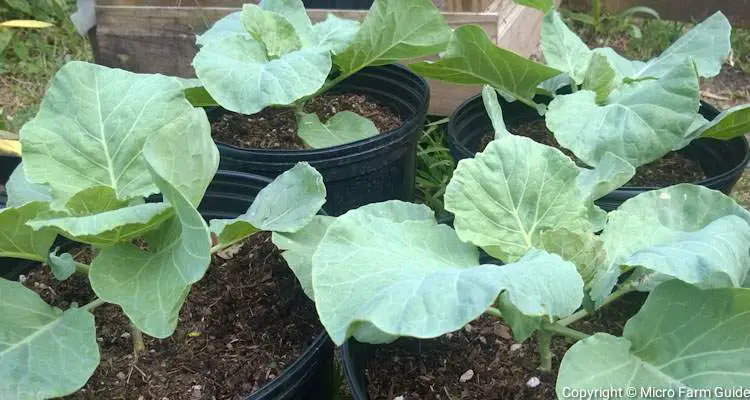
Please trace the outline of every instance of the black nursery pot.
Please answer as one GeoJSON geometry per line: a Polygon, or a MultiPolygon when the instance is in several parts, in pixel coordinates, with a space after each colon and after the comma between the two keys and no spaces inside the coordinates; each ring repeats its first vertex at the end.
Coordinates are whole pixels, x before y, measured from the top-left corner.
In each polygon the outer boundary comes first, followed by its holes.
{"type": "MultiPolygon", "coordinates": [[[[0,185],[5,185],[11,174],[21,161],[21,158],[13,156],[4,155],[0,155],[0,185]]],[[[4,190],[0,190],[0,209],[5,208],[7,201],[7,196],[4,190]]]]}
{"type": "MultiPolygon", "coordinates": [[[[247,398],[247,400],[312,400],[329,399],[333,397],[334,367],[334,345],[323,331],[305,352],[277,378],[262,387],[247,398]]],[[[211,183],[198,209],[205,220],[228,218],[234,218],[246,211],[259,191],[269,183],[271,179],[255,175],[233,172],[219,171],[211,183]]],[[[16,280],[20,274],[37,267],[38,263],[5,258],[0,258],[0,278],[16,280]]],[[[67,241],[65,245],[70,246],[71,242],[67,241]]]]}
{"type": "MultiPolygon", "coordinates": [[[[338,216],[349,210],[371,203],[393,200],[412,201],[415,193],[416,147],[423,128],[428,108],[430,91],[427,82],[401,65],[389,65],[366,68],[340,83],[331,92],[365,94],[394,109],[401,118],[401,126],[394,130],[352,143],[323,149],[301,150],[245,149],[217,142],[220,153],[220,169],[254,174],[274,178],[301,161],[306,161],[320,172],[324,179],[328,194],[325,208],[328,214],[338,216]]],[[[210,120],[215,120],[225,111],[219,107],[208,111],[210,120]]]]}
{"type": "Polygon", "coordinates": [[[325,9],[369,9],[375,1],[373,0],[302,0],[306,8],[325,9]]]}
{"type": "MultiPolygon", "coordinates": [[[[695,140],[686,147],[679,151],[682,155],[699,163],[707,178],[693,183],[728,194],[740,178],[750,158],[747,140],[742,136],[727,141],[704,138],[695,140]]],[[[486,111],[480,94],[463,103],[452,115],[447,128],[447,142],[453,157],[458,160],[473,157],[477,152],[482,138],[493,130],[490,119],[486,111]]],[[[542,119],[535,110],[519,102],[508,103],[499,97],[506,125],[511,128],[520,124],[542,119]]],[[[597,201],[597,205],[607,211],[611,211],[619,207],[624,201],[646,191],[658,189],[658,187],[647,187],[623,186],[597,201]]],[[[701,101],[700,113],[709,120],[713,119],[721,112],[709,104],[701,101]]],[[[542,96],[536,96],[535,102],[547,104],[552,99],[542,96]]]]}

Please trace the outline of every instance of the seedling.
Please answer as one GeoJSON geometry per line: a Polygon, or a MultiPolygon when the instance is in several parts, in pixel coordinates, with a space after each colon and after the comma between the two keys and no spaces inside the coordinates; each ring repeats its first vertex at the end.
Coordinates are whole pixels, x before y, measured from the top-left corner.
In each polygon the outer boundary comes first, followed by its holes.
{"type": "Polygon", "coordinates": [[[315,97],[324,94],[349,77],[366,67],[385,65],[434,54],[443,50],[450,36],[450,28],[446,25],[440,12],[430,0],[376,0],[363,23],[339,18],[329,14],[325,21],[312,24],[301,0],[262,0],[259,5],[245,4],[242,10],[228,15],[214,24],[212,28],[196,38],[200,49],[192,64],[203,87],[187,89],[195,105],[219,105],[229,111],[250,115],[272,106],[295,108],[298,125],[298,136],[311,148],[323,148],[353,142],[378,134],[378,130],[371,120],[349,111],[338,112],[323,124],[315,114],[304,112],[305,104],[315,97]]]}
{"type": "Polygon", "coordinates": [[[174,78],[134,73],[81,62],[70,62],[58,71],[35,117],[19,132],[24,158],[7,183],[8,207],[0,212],[0,256],[48,263],[56,278],[63,281],[76,273],[86,274],[97,298],[85,305],[73,305],[65,311],[47,304],[36,293],[18,283],[0,278],[0,399],[53,398],[73,393],[84,385],[100,363],[93,309],[108,303],[117,304],[131,321],[134,351],[145,351],[142,333],[161,339],[173,334],[181,308],[193,284],[201,279],[209,266],[212,254],[261,230],[294,232],[312,220],[326,199],[321,175],[304,162],[284,173],[260,192],[246,214],[232,220],[213,220],[208,226],[197,209],[220,161],[205,111],[194,107],[184,98],[182,82],[174,78]],[[95,257],[90,265],[75,261],[70,254],[49,250],[57,235],[94,248],[95,257]],[[145,198],[160,193],[164,200],[146,203],[145,198]]]}

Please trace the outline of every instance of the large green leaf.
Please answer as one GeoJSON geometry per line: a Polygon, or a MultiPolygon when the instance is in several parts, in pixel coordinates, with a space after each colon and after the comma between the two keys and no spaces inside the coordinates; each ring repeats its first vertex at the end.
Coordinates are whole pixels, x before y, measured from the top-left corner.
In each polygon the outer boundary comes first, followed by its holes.
{"type": "Polygon", "coordinates": [[[450,29],[439,10],[431,0],[376,0],[370,9],[355,38],[347,49],[335,56],[334,61],[344,75],[350,75],[368,66],[386,65],[420,57],[432,55],[444,50],[450,36],[450,29]]]}
{"type": "Polygon", "coordinates": [[[272,241],[279,249],[283,251],[282,255],[285,260],[296,276],[307,296],[314,300],[314,293],[312,283],[312,257],[330,225],[336,219],[333,217],[317,215],[306,225],[301,229],[293,233],[273,232],[272,237],[272,241]]]}
{"type": "Polygon", "coordinates": [[[561,145],[569,149],[580,159],[589,165],[596,166],[607,152],[611,152],[636,167],[661,158],[682,141],[693,121],[699,106],[699,84],[693,63],[687,62],[679,65],[659,79],[637,82],[616,89],[608,98],[604,105],[596,104],[596,93],[584,90],[568,95],[556,97],[550,104],[546,116],[546,124],[561,145]]]}
{"type": "Polygon", "coordinates": [[[145,234],[150,249],[144,250],[132,244],[123,243],[102,249],[92,263],[89,278],[92,286],[99,297],[108,302],[118,304],[137,327],[144,332],[154,337],[163,338],[171,335],[175,328],[179,312],[192,284],[202,278],[210,262],[211,235],[202,217],[195,208],[218,167],[218,152],[210,136],[210,132],[202,129],[192,129],[184,132],[153,137],[144,149],[144,155],[151,175],[167,202],[174,208],[174,216],[154,230],[145,234]]]}
{"type": "Polygon", "coordinates": [[[27,223],[31,227],[36,230],[49,228],[73,240],[98,246],[107,246],[134,239],[168,219],[172,214],[170,204],[162,203],[150,203],[128,206],[127,201],[117,200],[113,188],[106,186],[94,186],[75,195],[67,202],[65,211],[54,211],[40,215],[27,223]]]}
{"type": "Polygon", "coordinates": [[[49,202],[54,201],[47,186],[32,183],[27,180],[24,172],[23,163],[22,161],[11,174],[5,186],[8,197],[7,207],[19,207],[27,203],[34,201],[49,202]]]}
{"type": "Polygon", "coordinates": [[[582,233],[578,232],[573,232],[564,228],[559,228],[543,232],[541,238],[542,247],[545,251],[560,255],[564,260],[572,262],[575,265],[585,284],[589,286],[600,271],[608,266],[607,261],[607,255],[601,239],[591,232],[582,233]]]}
{"type": "Polygon", "coordinates": [[[37,294],[18,283],[0,279],[0,354],[0,398],[9,400],[57,398],[73,393],[84,385],[99,364],[99,350],[96,338],[96,329],[93,315],[85,310],[73,307],[64,311],[46,304],[37,294]]]}
{"type": "MultiPolygon", "coordinates": [[[[618,388],[636,388],[638,395],[630,398],[650,398],[640,389],[672,389],[686,397],[687,389],[704,389],[714,393],[715,387],[740,388],[750,386],[750,347],[747,328],[750,323],[750,289],[717,289],[701,290],[687,284],[674,280],[658,286],[650,295],[643,307],[626,325],[622,337],[615,337],[605,333],[599,333],[575,344],[563,358],[557,380],[557,395],[566,396],[565,391],[618,388]]],[[[713,395],[702,395],[695,398],[712,398],[713,395]]]]}
{"type": "Polygon", "coordinates": [[[722,193],[692,184],[682,184],[641,194],[624,202],[617,210],[610,213],[607,225],[601,236],[607,250],[617,264],[641,266],[650,270],[685,280],[690,283],[702,283],[708,285],[728,284],[726,278],[737,287],[742,282],[750,265],[749,255],[750,213],[722,193]]]}
{"type": "Polygon", "coordinates": [[[732,26],[721,11],[717,12],[693,28],[674,43],[657,57],[647,62],[626,60],[610,49],[602,53],[610,59],[622,75],[632,79],[649,78],[647,77],[659,78],[666,75],[677,66],[683,64],[689,58],[695,62],[698,75],[705,78],[717,76],[725,59],[729,56],[731,48],[730,39],[732,26]]]}
{"type": "Polygon", "coordinates": [[[244,5],[241,14],[241,20],[243,25],[253,38],[263,43],[267,56],[273,59],[290,52],[298,50],[302,47],[302,42],[295,29],[290,22],[281,15],[271,11],[267,11],[262,9],[256,4],[249,3],[244,5]]]}
{"type": "Polygon", "coordinates": [[[313,148],[325,148],[350,143],[370,137],[379,134],[379,130],[372,121],[351,111],[341,111],[332,116],[325,124],[321,122],[317,115],[313,113],[300,113],[298,116],[298,136],[308,145],[313,148]]]}
{"type": "Polygon", "coordinates": [[[319,172],[305,162],[301,162],[283,173],[267,186],[260,191],[246,213],[234,219],[222,219],[210,221],[211,231],[218,235],[219,245],[223,247],[243,239],[251,234],[260,230],[267,231],[292,233],[301,229],[311,222],[325,202],[326,192],[322,177],[319,172]]]}
{"type": "Polygon", "coordinates": [[[391,211],[384,212],[380,204],[370,205],[346,213],[331,224],[313,256],[313,285],[317,310],[322,322],[334,342],[340,344],[363,327],[375,329],[392,336],[435,337],[460,328],[483,313],[503,290],[507,290],[510,301],[525,314],[557,316],[571,314],[581,303],[583,284],[574,266],[553,255],[535,250],[518,263],[501,266],[478,264],[477,249],[461,241],[452,229],[424,216],[407,203],[391,202],[391,211]],[[393,212],[397,207],[404,207],[405,212],[393,212]]]}
{"type": "Polygon", "coordinates": [[[49,184],[55,197],[67,198],[91,186],[108,186],[114,189],[118,199],[126,199],[156,193],[156,188],[151,177],[144,173],[147,165],[141,154],[147,138],[173,131],[180,132],[191,128],[196,118],[206,118],[203,110],[193,108],[183,95],[181,83],[177,79],[155,74],[136,74],[126,71],[72,60],[58,71],[41,105],[38,115],[22,128],[20,134],[23,145],[24,171],[28,180],[34,183],[49,184]]]}
{"type": "Polygon", "coordinates": [[[496,46],[479,25],[464,25],[454,31],[445,53],[438,62],[421,62],[408,65],[414,71],[426,77],[461,84],[487,84],[495,88],[529,104],[533,104],[532,100],[535,95],[536,87],[545,81],[558,75],[562,72],[523,57],[515,53],[496,46]]]}
{"type": "Polygon", "coordinates": [[[345,19],[339,18],[332,14],[328,14],[326,20],[315,24],[312,28],[312,32],[316,45],[328,48],[333,54],[337,54],[346,50],[355,38],[360,29],[360,25],[359,21],[345,19]]]}
{"type": "Polygon", "coordinates": [[[635,174],[635,168],[625,160],[612,153],[606,152],[596,167],[592,169],[582,168],[578,178],[578,185],[585,198],[591,201],[597,200],[605,196],[628,182],[635,174]]]}
{"type": "Polygon", "coordinates": [[[230,37],[239,36],[249,37],[249,33],[245,29],[241,20],[241,10],[227,15],[216,22],[205,33],[196,36],[196,44],[203,47],[213,41],[220,42],[230,37]]]}
{"type": "Polygon", "coordinates": [[[555,7],[555,0],[514,0],[515,3],[542,11],[543,13],[547,13],[555,7]]]}
{"type": "Polygon", "coordinates": [[[490,85],[483,85],[482,96],[484,106],[489,116],[495,133],[494,138],[497,139],[503,136],[512,134],[507,129],[504,120],[501,106],[500,106],[497,95],[497,91],[490,85]]]}
{"type": "Polygon", "coordinates": [[[202,46],[192,63],[197,75],[211,96],[225,109],[244,114],[253,114],[270,105],[287,105],[305,96],[313,94],[322,87],[331,70],[331,58],[329,50],[324,47],[308,47],[285,54],[276,59],[269,59],[265,52],[264,46],[249,36],[236,35],[226,37],[220,41],[210,41],[202,46]]]}
{"type": "Polygon", "coordinates": [[[306,11],[302,0],[261,0],[258,5],[264,10],[273,12],[286,18],[296,31],[302,41],[302,46],[309,46],[313,41],[312,24],[306,11]]]}
{"type": "Polygon", "coordinates": [[[727,140],[750,133],[750,104],[745,104],[732,107],[724,111],[715,118],[709,123],[701,127],[697,132],[696,136],[714,138],[723,140],[727,140]]]}
{"type": "Polygon", "coordinates": [[[553,11],[545,15],[542,27],[542,47],[546,64],[551,67],[566,73],[575,80],[575,83],[580,84],[584,82],[584,78],[589,65],[592,53],[588,46],[566,25],[557,11],[553,11]]]}
{"type": "Polygon", "coordinates": [[[618,84],[616,72],[606,57],[599,54],[593,54],[590,59],[589,63],[584,76],[582,88],[596,93],[596,100],[597,104],[602,104],[608,97],[612,91],[618,84]]]}
{"type": "Polygon", "coordinates": [[[493,141],[480,153],[473,158],[460,161],[446,189],[445,198],[445,209],[455,214],[455,228],[461,239],[481,247],[494,257],[510,262],[517,260],[538,243],[542,231],[563,226],[573,231],[591,231],[585,199],[576,183],[580,171],[573,161],[558,150],[538,143],[526,137],[509,135],[493,141]]]}
{"type": "Polygon", "coordinates": [[[49,203],[37,202],[31,202],[16,208],[11,207],[0,210],[0,257],[6,257],[42,261],[46,261],[49,250],[56,236],[54,231],[46,229],[36,232],[25,223],[40,214],[49,210],[49,203]]]}

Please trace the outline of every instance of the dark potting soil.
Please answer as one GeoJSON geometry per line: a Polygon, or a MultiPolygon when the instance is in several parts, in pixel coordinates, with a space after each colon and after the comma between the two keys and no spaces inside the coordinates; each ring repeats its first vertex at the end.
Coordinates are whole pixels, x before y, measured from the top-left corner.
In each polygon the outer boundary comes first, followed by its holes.
{"type": "MultiPolygon", "coordinates": [[[[297,123],[294,110],[288,107],[269,107],[253,115],[246,115],[228,112],[212,124],[212,134],[214,139],[220,142],[243,148],[256,149],[303,149],[307,148],[304,143],[297,135],[297,123]]],[[[338,112],[345,111],[351,111],[371,120],[382,134],[397,128],[401,125],[401,120],[398,114],[390,108],[365,95],[349,93],[345,94],[328,94],[314,98],[305,107],[305,112],[315,112],[323,123],[338,112]]]]}
{"type": "MultiPolygon", "coordinates": [[[[550,373],[538,371],[539,361],[536,338],[532,338],[521,344],[514,341],[509,327],[493,317],[483,315],[463,329],[431,340],[424,340],[409,338],[401,339],[391,345],[379,346],[368,364],[366,375],[369,382],[370,400],[391,400],[401,396],[406,400],[546,400],[558,398],[555,393],[556,378],[561,360],[572,343],[564,338],[556,337],[552,343],[553,369],[550,373]]],[[[643,298],[637,295],[622,298],[585,320],[574,323],[571,327],[586,333],[605,332],[620,336],[625,323],[642,306],[643,298]]]]}
{"type": "MultiPolygon", "coordinates": [[[[648,164],[638,167],[635,175],[625,186],[666,187],[680,183],[691,183],[706,178],[699,163],[676,152],[671,152],[660,159],[648,164]]],[[[515,134],[528,137],[538,142],[558,149],[571,158],[580,166],[585,166],[571,151],[562,147],[547,128],[543,119],[533,122],[521,124],[515,127],[509,127],[510,131],[515,134]]],[[[479,148],[481,152],[494,138],[494,133],[489,133],[481,139],[479,148]]]]}
{"type": "MultiPolygon", "coordinates": [[[[322,330],[313,304],[302,291],[296,279],[267,234],[261,233],[249,238],[229,260],[215,255],[205,277],[193,287],[181,312],[178,326],[172,337],[162,340],[144,336],[147,352],[135,359],[127,319],[118,306],[106,305],[94,310],[102,362],[87,385],[67,399],[162,399],[177,400],[242,399],[279,375],[307,349],[322,330]]],[[[78,274],[63,282],[57,281],[46,266],[28,273],[23,284],[39,293],[48,303],[64,309],[74,300],[83,305],[95,297],[85,277],[78,274]]]]}

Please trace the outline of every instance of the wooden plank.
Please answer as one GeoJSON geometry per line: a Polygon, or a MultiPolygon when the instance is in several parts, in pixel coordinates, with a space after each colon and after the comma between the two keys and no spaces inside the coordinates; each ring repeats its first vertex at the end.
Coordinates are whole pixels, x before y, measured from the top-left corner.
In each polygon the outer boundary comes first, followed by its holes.
{"type": "MultiPolygon", "coordinates": [[[[499,15],[497,38],[496,42],[498,46],[512,50],[525,57],[538,53],[540,44],[541,30],[543,19],[543,13],[535,9],[518,5],[512,0],[499,0],[490,5],[490,8],[499,15]]],[[[561,0],[555,1],[559,5],[561,0]]]]}

